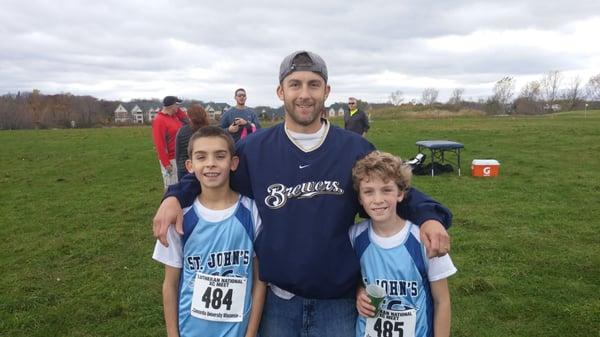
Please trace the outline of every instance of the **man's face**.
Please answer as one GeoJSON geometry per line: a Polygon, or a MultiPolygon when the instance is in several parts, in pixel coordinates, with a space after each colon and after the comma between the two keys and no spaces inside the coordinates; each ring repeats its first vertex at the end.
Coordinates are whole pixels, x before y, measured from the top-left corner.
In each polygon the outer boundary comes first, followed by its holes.
{"type": "Polygon", "coordinates": [[[245,105],[246,100],[247,96],[246,97],[246,92],[242,90],[238,90],[235,95],[235,98],[237,105],[241,105],[241,106],[245,105]]]}
{"type": "Polygon", "coordinates": [[[298,71],[290,73],[277,88],[278,97],[283,101],[286,114],[285,121],[287,127],[292,131],[310,133],[317,132],[321,125],[320,120],[321,114],[324,108],[324,103],[327,98],[330,91],[330,86],[326,84],[323,78],[316,73],[309,71],[298,71]]]}
{"type": "Polygon", "coordinates": [[[348,102],[348,106],[350,110],[353,110],[357,108],[357,104],[356,100],[353,100],[351,98],[348,102]]]}

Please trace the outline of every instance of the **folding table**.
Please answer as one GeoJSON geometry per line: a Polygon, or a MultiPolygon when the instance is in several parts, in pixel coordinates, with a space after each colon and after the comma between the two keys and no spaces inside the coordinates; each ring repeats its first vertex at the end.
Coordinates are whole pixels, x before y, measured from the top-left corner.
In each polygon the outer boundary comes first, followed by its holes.
{"type": "MultiPolygon", "coordinates": [[[[430,150],[431,160],[431,176],[434,176],[434,168],[436,160],[439,160],[441,164],[445,163],[446,159],[444,155],[445,152],[453,152],[457,157],[457,162],[456,164],[459,177],[461,175],[460,156],[461,149],[463,149],[464,145],[460,143],[452,141],[444,140],[424,140],[422,141],[417,141],[416,144],[420,153],[423,148],[426,148],[430,150]]],[[[453,163],[448,161],[451,165],[453,163]]]]}

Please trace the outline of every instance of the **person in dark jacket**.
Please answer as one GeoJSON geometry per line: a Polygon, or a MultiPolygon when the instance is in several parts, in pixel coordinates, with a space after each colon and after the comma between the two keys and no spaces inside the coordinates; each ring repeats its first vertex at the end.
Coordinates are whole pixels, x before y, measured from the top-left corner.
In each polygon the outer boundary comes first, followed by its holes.
{"type": "Polygon", "coordinates": [[[350,97],[348,101],[348,110],[344,116],[344,128],[347,130],[352,131],[361,135],[364,137],[370,127],[369,122],[368,116],[363,110],[359,109],[357,101],[355,97],[350,97]]]}
{"type": "Polygon", "coordinates": [[[175,153],[178,180],[188,173],[185,167],[185,162],[188,158],[188,145],[191,135],[202,127],[210,125],[209,120],[206,110],[199,104],[193,104],[188,110],[188,115],[190,123],[180,128],[176,136],[175,153]]]}

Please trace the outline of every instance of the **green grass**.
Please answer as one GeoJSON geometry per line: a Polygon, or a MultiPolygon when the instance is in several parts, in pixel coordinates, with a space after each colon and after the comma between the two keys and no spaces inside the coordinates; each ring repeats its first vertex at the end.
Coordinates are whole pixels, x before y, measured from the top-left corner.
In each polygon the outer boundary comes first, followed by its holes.
{"type": "MultiPolygon", "coordinates": [[[[416,153],[415,141],[427,139],[448,139],[464,143],[462,177],[451,174],[415,177],[414,185],[449,206],[454,214],[452,258],[460,271],[450,281],[453,304],[453,336],[600,336],[600,111],[590,111],[540,117],[504,118],[468,117],[437,119],[387,119],[374,121],[368,138],[379,148],[408,158],[416,153]],[[496,178],[474,178],[469,176],[470,161],[476,158],[494,158],[501,162],[500,176],[496,178]]],[[[164,336],[161,301],[162,267],[151,259],[154,242],[151,232],[151,219],[162,194],[162,186],[149,128],[121,128],[0,132],[0,266],[0,336],[164,336]]]]}

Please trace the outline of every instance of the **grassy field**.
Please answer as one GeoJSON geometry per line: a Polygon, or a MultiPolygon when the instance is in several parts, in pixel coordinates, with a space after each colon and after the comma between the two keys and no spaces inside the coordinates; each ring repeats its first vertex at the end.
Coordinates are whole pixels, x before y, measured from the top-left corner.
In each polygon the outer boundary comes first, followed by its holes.
{"type": "MultiPolygon", "coordinates": [[[[525,118],[467,117],[463,118],[376,120],[368,137],[379,148],[408,158],[416,153],[415,140],[448,139],[464,143],[462,175],[448,174],[434,177],[415,177],[414,184],[452,209],[454,216],[452,257],[460,272],[450,279],[453,302],[453,336],[600,336],[600,111],[525,118]],[[473,178],[469,176],[470,160],[493,158],[502,162],[499,178],[473,178]]],[[[154,243],[151,231],[151,219],[162,194],[162,185],[148,127],[122,128],[0,132],[0,276],[0,336],[164,336],[161,301],[162,267],[150,258],[154,243]]]]}

